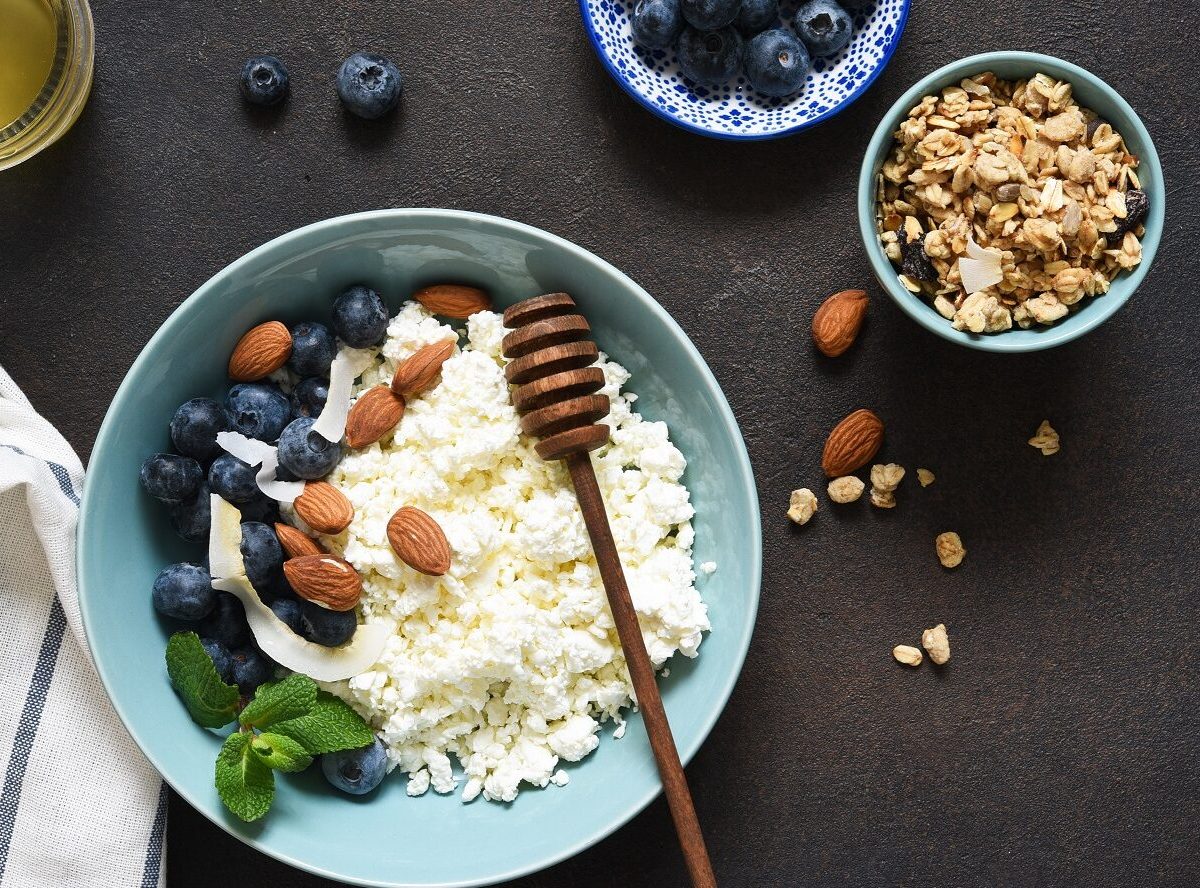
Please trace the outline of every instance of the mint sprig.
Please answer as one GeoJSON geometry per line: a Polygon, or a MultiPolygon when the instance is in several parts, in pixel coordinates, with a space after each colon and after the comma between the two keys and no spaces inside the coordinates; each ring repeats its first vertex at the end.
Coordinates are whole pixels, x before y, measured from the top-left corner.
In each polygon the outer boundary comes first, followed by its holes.
{"type": "Polygon", "coordinates": [[[172,635],[167,644],[166,655],[167,670],[171,683],[182,699],[194,721],[207,728],[221,728],[236,718],[239,695],[238,688],[223,681],[195,632],[180,632],[172,635]]]}
{"type": "Polygon", "coordinates": [[[298,742],[312,755],[317,755],[367,746],[375,740],[373,732],[357,713],[342,700],[334,695],[324,691],[319,691],[314,704],[309,712],[301,717],[277,723],[272,726],[272,731],[292,738],[298,742]]]}
{"type": "Polygon", "coordinates": [[[252,734],[239,732],[230,735],[223,745],[215,763],[215,783],[219,796],[230,811],[244,821],[250,822],[261,818],[267,813],[273,801],[275,791],[273,769],[251,750],[255,738],[252,734]]]}
{"type": "Polygon", "coordinates": [[[251,701],[243,703],[237,687],[222,681],[209,655],[194,632],[178,632],[169,638],[166,656],[169,677],[195,722],[207,728],[221,728],[236,720],[239,729],[225,739],[215,764],[215,786],[224,804],[236,817],[248,822],[262,818],[270,809],[275,793],[274,772],[299,772],[310,766],[316,755],[370,745],[375,739],[371,729],[356,712],[337,696],[320,690],[311,678],[296,672],[279,681],[260,685],[251,701]]]}

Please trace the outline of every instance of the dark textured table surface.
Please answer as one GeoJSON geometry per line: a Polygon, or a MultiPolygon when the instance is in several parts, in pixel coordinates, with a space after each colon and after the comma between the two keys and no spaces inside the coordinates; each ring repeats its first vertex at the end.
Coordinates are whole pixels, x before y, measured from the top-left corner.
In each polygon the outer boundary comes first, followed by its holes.
{"type": "MultiPolygon", "coordinates": [[[[1193,228],[1197,197],[1195,102],[1197,13],[1193,4],[982,3],[918,0],[891,66],[858,104],[816,130],[779,142],[731,145],[686,134],[646,114],[612,84],[587,45],[574,3],[458,4],[416,0],[395,4],[222,3],[94,0],[98,34],[96,90],[81,121],[61,143],[0,180],[0,362],[86,458],[113,392],[144,342],[180,301],[227,262],[282,232],[331,215],[386,206],[440,206],[484,211],[538,225],[593,250],[640,281],[686,328],[723,385],[747,439],[764,508],[765,574],[758,630],[731,704],[688,771],[722,885],[1086,886],[1200,884],[1200,649],[1197,644],[1197,340],[1200,335],[1193,228]],[[873,286],[855,224],[854,185],[865,142],[884,109],[917,77],[959,56],[990,48],[1040,49],[1102,73],[1144,117],[1161,155],[1169,190],[1166,233],[1154,267],[1134,301],[1096,333],[1058,350],[1013,358],[966,351],[916,328],[873,286]],[[783,517],[791,488],[819,485],[819,451],[830,424],[854,407],[870,406],[887,420],[886,458],[939,475],[927,491],[907,480],[897,510],[823,510],[802,530],[783,517]],[[354,48],[375,48],[397,59],[409,80],[402,114],[378,125],[346,119],[331,89],[331,71],[354,48]],[[872,295],[869,323],[856,349],[835,363],[815,357],[806,332],[813,309],[829,291],[864,285],[872,295]],[[263,50],[279,53],[293,70],[293,97],[278,113],[252,114],[240,104],[233,79],[244,57],[263,50]],[[954,660],[943,670],[900,668],[888,652],[940,620],[950,626],[954,660]],[[953,573],[937,567],[931,541],[946,528],[960,532],[970,553],[953,573]],[[1063,451],[1047,459],[1024,443],[1044,417],[1062,432],[1063,451]]],[[[661,800],[592,850],[517,886],[678,886],[685,880],[661,800]]],[[[247,849],[175,798],[170,809],[169,879],[172,886],[328,884],[247,849]]]]}

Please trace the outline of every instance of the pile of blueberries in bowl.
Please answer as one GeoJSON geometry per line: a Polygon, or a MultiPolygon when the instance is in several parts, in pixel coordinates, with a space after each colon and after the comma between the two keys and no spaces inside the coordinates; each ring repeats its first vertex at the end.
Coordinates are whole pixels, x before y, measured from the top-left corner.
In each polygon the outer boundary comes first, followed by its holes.
{"type": "Polygon", "coordinates": [[[767,97],[786,97],[802,90],[814,58],[834,55],[846,47],[853,36],[853,12],[869,6],[869,0],[805,0],[795,11],[788,29],[781,21],[779,0],[637,0],[630,22],[633,39],[647,50],[675,48],[681,73],[696,83],[719,87],[744,73],[752,88],[767,97]]]}
{"type": "MultiPolygon", "coordinates": [[[[268,380],[233,384],[222,401],[203,397],[190,399],[177,408],[168,428],[175,453],[154,453],[141,464],[140,483],[147,493],[164,504],[171,524],[178,535],[192,544],[208,541],[211,519],[211,493],[238,507],[242,516],[241,552],[249,580],[278,618],[301,637],[324,646],[338,646],[350,640],[357,628],[356,611],[333,611],[304,600],[292,590],[282,570],[284,553],[274,525],[280,521],[279,504],[261,491],[254,467],[221,448],[217,437],[222,432],[234,432],[277,447],[276,480],[316,480],[329,474],[341,458],[342,449],[311,430],[323,410],[329,393],[328,371],[338,349],[335,336],[353,348],[377,345],[385,338],[389,314],[380,296],[371,289],[357,284],[344,291],[333,304],[332,330],[323,323],[305,321],[289,326],[292,345],[283,386],[268,380]]],[[[153,582],[153,606],[163,616],[194,627],[223,680],[235,684],[246,695],[273,676],[276,666],[255,644],[241,604],[231,594],[214,591],[207,563],[183,562],[164,567],[153,582]]]]}

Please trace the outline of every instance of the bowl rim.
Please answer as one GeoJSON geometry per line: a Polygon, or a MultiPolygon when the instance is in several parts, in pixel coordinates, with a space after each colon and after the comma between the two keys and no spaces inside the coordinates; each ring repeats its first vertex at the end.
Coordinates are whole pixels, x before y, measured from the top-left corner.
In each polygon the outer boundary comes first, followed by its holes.
{"type": "Polygon", "coordinates": [[[189,805],[234,838],[281,862],[328,879],[375,888],[472,888],[509,881],[550,867],[586,850],[629,822],[661,793],[662,783],[655,773],[646,792],[631,798],[624,811],[611,822],[568,846],[542,855],[535,861],[486,878],[419,884],[348,877],[273,849],[256,834],[232,830],[226,822],[209,814],[208,804],[174,783],[160,767],[160,761],[147,750],[143,734],[110,692],[109,667],[92,643],[95,610],[102,596],[89,586],[85,540],[94,520],[89,469],[98,456],[104,454],[115,432],[115,417],[137,399],[131,380],[151,364],[150,354],[196,313],[207,293],[221,285],[231,275],[279,247],[319,231],[334,231],[364,223],[420,220],[465,225],[502,234],[521,234],[557,246],[622,282],[680,344],[700,382],[708,392],[720,421],[733,432],[736,484],[744,490],[751,508],[749,545],[753,554],[749,568],[749,618],[735,644],[734,663],[713,697],[720,702],[702,722],[693,740],[679,749],[682,762],[686,765],[707,739],[726,706],[743,669],[755,627],[760,603],[762,575],[762,520],[761,509],[745,439],[718,381],[684,330],[652,296],[625,273],[591,251],[544,230],[501,217],[464,210],[429,208],[395,208],[346,214],[311,223],[279,235],[222,267],[171,312],[143,347],[122,380],[110,404],[95,441],[84,480],[75,546],[79,605],[88,647],[105,692],[126,731],[157,772],[189,805]]]}
{"type": "Polygon", "coordinates": [[[656,116],[686,131],[725,141],[764,141],[793,135],[827,121],[854,103],[867,91],[888,65],[902,38],[913,0],[901,0],[901,10],[895,31],[879,63],[857,89],[837,104],[813,118],[787,128],[760,133],[729,133],[691,124],[673,115],[647,98],[622,76],[602,46],[589,11],[591,5],[590,0],[578,0],[584,30],[593,49],[611,78],[636,102],[656,116]]]}
{"type": "Polygon", "coordinates": [[[1081,337],[1100,326],[1127,303],[1148,273],[1161,239],[1167,194],[1159,156],[1149,133],[1139,115],[1114,87],[1097,75],[1074,63],[1043,53],[1001,50],[970,55],[942,66],[925,75],[895,101],[880,120],[864,154],[859,176],[857,202],[860,234],[873,272],[887,294],[908,317],[943,339],[968,348],[995,353],[1026,353],[1053,348],[1081,337]],[[1142,263],[1119,279],[1124,285],[1121,297],[1110,293],[1077,323],[1066,326],[1058,324],[1036,330],[1037,338],[1009,337],[1008,333],[976,334],[954,330],[944,318],[900,284],[894,266],[886,257],[875,229],[874,203],[875,197],[876,158],[881,160],[901,117],[924,95],[967,73],[986,70],[996,62],[1026,64],[1032,72],[1045,67],[1073,81],[1084,81],[1104,94],[1107,99],[1129,118],[1133,130],[1144,146],[1140,156],[1139,176],[1156,197],[1145,222],[1146,234],[1142,240],[1142,263]]]}

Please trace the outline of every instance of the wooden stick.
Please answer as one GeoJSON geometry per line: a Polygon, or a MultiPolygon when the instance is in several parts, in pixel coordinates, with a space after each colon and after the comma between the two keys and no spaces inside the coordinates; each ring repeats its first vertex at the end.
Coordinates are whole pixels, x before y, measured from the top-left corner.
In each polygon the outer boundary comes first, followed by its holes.
{"type": "Polygon", "coordinates": [[[604,584],[636,696],[645,724],[692,883],[697,888],[716,888],[716,881],[684,772],[668,721],[613,537],[589,453],[577,452],[566,456],[566,463],[573,483],[604,584]]]}

